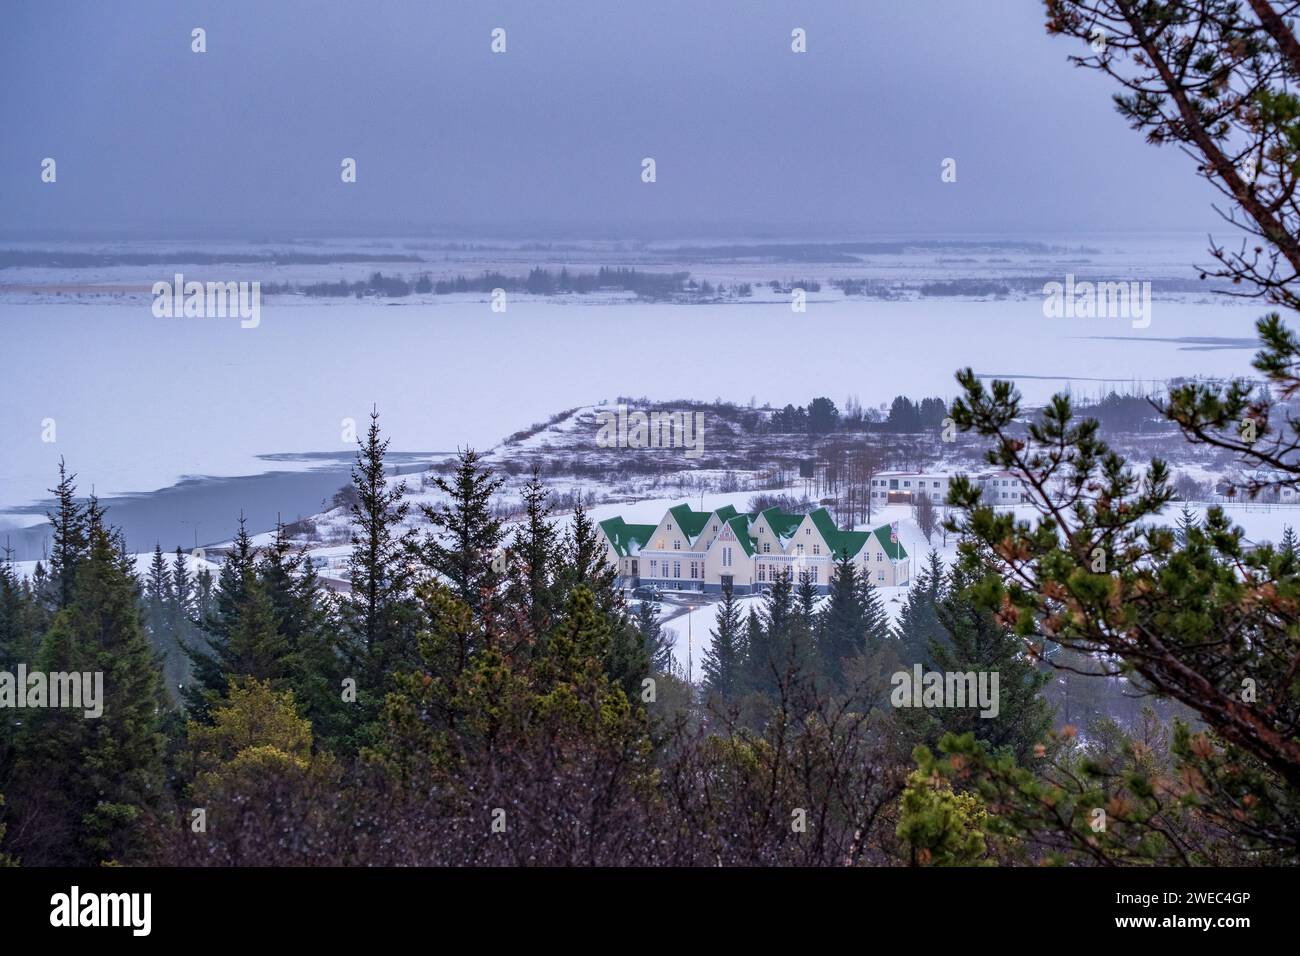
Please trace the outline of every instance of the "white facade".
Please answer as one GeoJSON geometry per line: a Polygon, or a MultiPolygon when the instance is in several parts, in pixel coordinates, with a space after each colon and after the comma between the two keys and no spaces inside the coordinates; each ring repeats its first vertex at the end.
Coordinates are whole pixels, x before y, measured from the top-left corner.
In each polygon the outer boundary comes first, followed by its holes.
{"type": "MultiPolygon", "coordinates": [[[[913,504],[920,495],[926,495],[934,505],[941,505],[946,501],[951,482],[955,475],[944,472],[912,472],[893,471],[879,473],[870,480],[870,492],[872,503],[876,507],[891,504],[913,504]]],[[[1028,486],[1014,471],[993,471],[985,473],[966,476],[982,491],[982,501],[995,507],[1012,506],[1028,500],[1028,486]]]]}

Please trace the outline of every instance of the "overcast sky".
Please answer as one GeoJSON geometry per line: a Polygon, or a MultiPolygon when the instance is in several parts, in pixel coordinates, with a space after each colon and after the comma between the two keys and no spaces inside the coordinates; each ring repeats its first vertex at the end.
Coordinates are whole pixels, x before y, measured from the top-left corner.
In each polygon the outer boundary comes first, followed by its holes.
{"type": "Polygon", "coordinates": [[[321,231],[345,235],[401,230],[482,235],[725,236],[753,235],[860,236],[898,232],[1056,234],[1117,230],[1205,229],[1214,225],[1210,193],[1179,151],[1149,147],[1114,112],[1109,81],[1066,62],[1076,42],[1046,36],[1040,0],[644,0],[465,0],[331,0],[6,2],[0,42],[0,231],[21,237],[47,233],[225,234],[257,238],[321,231]],[[340,182],[341,158],[357,159],[358,183],[340,182]],[[57,184],[39,181],[44,157],[57,159],[57,184]],[[490,52],[492,28],[507,29],[507,53],[490,52]],[[207,53],[191,53],[192,28],[207,29],[207,53]],[[807,30],[807,54],[790,52],[793,28],[807,30]],[[641,159],[656,159],[657,183],[641,183],[641,159]],[[940,182],[940,163],[957,159],[957,183],[940,182]]]}

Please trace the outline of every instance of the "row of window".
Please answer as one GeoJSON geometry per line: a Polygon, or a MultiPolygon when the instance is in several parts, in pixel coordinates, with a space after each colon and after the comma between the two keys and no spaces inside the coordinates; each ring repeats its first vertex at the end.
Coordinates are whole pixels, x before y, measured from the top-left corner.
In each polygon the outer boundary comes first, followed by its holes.
{"type": "MultiPolygon", "coordinates": [[[[665,560],[649,559],[649,577],[653,579],[658,578],[681,578],[682,562],[665,560]],[[660,564],[662,564],[662,576],[660,572],[660,564]]],[[[689,579],[699,580],[703,573],[703,562],[695,561],[689,561],[688,566],[689,579]]],[[[724,556],[724,565],[731,562],[724,556]]]]}
{"type": "MultiPolygon", "coordinates": [[[[912,479],[873,479],[871,483],[873,487],[887,487],[891,489],[906,488],[912,488],[912,479]]],[[[982,484],[990,484],[994,486],[1009,487],[1014,483],[1023,484],[1019,479],[1007,479],[980,480],[982,484]]],[[[944,484],[939,480],[930,480],[928,486],[926,479],[916,479],[916,487],[923,489],[927,487],[942,488],[944,484]]]]}
{"type": "MultiPolygon", "coordinates": [[[[682,578],[682,562],[653,559],[649,560],[649,577],[653,579],[682,578]],[[661,563],[663,574],[659,574],[661,563]]],[[[760,562],[757,566],[757,581],[763,583],[777,581],[783,567],[788,569],[788,565],[768,565],[760,562]]],[[[688,575],[690,580],[700,580],[703,575],[703,562],[691,561],[688,565],[688,575]]],[[[820,583],[820,566],[812,565],[807,568],[812,583],[820,583]]],[[[723,550],[723,565],[729,567],[733,564],[731,547],[723,550]]],[[[883,569],[877,572],[877,582],[883,582],[887,579],[883,569]]],[[[883,553],[877,552],[877,561],[883,561],[883,553]]]]}

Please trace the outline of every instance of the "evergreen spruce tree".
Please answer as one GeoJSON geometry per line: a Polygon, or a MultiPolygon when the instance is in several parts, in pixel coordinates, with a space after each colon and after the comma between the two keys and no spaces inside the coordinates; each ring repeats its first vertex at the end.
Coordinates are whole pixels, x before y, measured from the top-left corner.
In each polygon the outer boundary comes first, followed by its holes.
{"type": "Polygon", "coordinates": [[[193,614],[193,620],[197,629],[199,622],[203,622],[215,611],[214,594],[215,584],[211,570],[204,564],[197,571],[195,575],[193,614]]]}
{"type": "Polygon", "coordinates": [[[1286,525],[1278,549],[1291,558],[1293,566],[1300,558],[1300,542],[1297,541],[1297,536],[1292,526],[1286,525]]]}
{"type": "Polygon", "coordinates": [[[741,669],[745,654],[745,636],[739,607],[730,582],[722,584],[722,601],[718,604],[716,627],[711,630],[712,642],[704,657],[703,666],[704,682],[707,689],[725,701],[735,700],[742,686],[741,669]]]}
{"type": "Polygon", "coordinates": [[[294,620],[291,632],[293,643],[293,668],[288,682],[305,718],[310,721],[316,738],[322,745],[332,750],[346,750],[351,742],[347,739],[353,725],[353,705],[343,699],[344,680],[348,677],[345,650],[341,645],[339,629],[315,568],[309,560],[303,560],[297,581],[294,620]]]}
{"type": "Polygon", "coordinates": [[[760,616],[761,638],[758,642],[751,642],[746,661],[746,681],[749,689],[770,695],[776,693],[780,684],[797,664],[796,649],[796,626],[798,614],[794,600],[792,573],[787,569],[777,574],[766,595],[760,616]]]}
{"type": "Polygon", "coordinates": [[[271,543],[263,550],[258,563],[258,575],[270,601],[278,634],[282,635],[285,671],[280,682],[290,688],[302,714],[311,723],[317,739],[332,746],[346,737],[350,724],[349,705],[343,699],[344,659],[316,570],[304,550],[293,545],[283,522],[277,520],[271,543]]]}
{"type": "Polygon", "coordinates": [[[935,746],[943,732],[970,733],[996,750],[1007,750],[1021,767],[1032,763],[1035,745],[1044,742],[1052,721],[1052,710],[1040,693],[1049,676],[1026,655],[1024,640],[999,623],[992,613],[979,607],[969,590],[970,583],[956,567],[937,613],[945,637],[931,640],[930,654],[935,668],[946,673],[998,674],[995,716],[982,716],[981,708],[968,701],[967,707],[920,711],[938,724],[927,742],[935,746]]]}
{"type": "Polygon", "coordinates": [[[243,599],[228,627],[226,643],[220,650],[226,684],[232,676],[242,676],[269,682],[277,687],[289,677],[292,649],[289,640],[280,629],[280,623],[267,583],[254,573],[243,585],[243,599]]]}
{"type": "MultiPolygon", "coordinates": [[[[566,606],[573,591],[582,588],[592,593],[597,613],[603,617],[611,636],[605,661],[607,676],[622,687],[629,699],[635,699],[643,679],[650,673],[652,648],[647,647],[641,631],[629,615],[622,593],[616,585],[616,569],[605,557],[607,545],[599,528],[592,520],[579,495],[571,523],[562,545],[557,582],[566,606]]],[[[665,639],[661,634],[661,646],[665,639]]]]}
{"type": "Polygon", "coordinates": [[[525,518],[517,530],[508,552],[508,568],[507,604],[512,609],[516,622],[526,628],[530,638],[536,643],[544,637],[557,611],[555,578],[559,561],[559,535],[552,518],[553,512],[550,502],[550,493],[541,482],[540,469],[535,464],[532,474],[522,493],[525,506],[525,518]]]}
{"type": "Polygon", "coordinates": [[[625,615],[625,607],[621,594],[615,585],[616,569],[605,559],[606,547],[602,532],[591,518],[579,495],[568,532],[563,543],[559,583],[567,598],[568,592],[579,586],[585,586],[592,592],[600,612],[614,616],[625,615]]]}
{"type": "Polygon", "coordinates": [[[282,683],[290,674],[292,647],[282,631],[268,583],[259,576],[259,559],[241,513],[237,535],[219,574],[212,612],[204,623],[204,646],[190,651],[193,679],[185,695],[185,702],[193,719],[204,721],[214,703],[227,695],[230,677],[242,676],[282,683]]]}
{"type": "MultiPolygon", "coordinates": [[[[0,671],[15,673],[19,662],[35,667],[39,645],[39,632],[36,628],[35,598],[29,586],[19,579],[11,564],[12,552],[6,549],[0,562],[0,671]]],[[[18,735],[21,725],[21,711],[7,707],[0,710],[0,793],[7,789],[18,735]]]]}
{"type": "Polygon", "coordinates": [[[246,584],[254,577],[255,554],[241,513],[238,531],[226,560],[220,569],[215,584],[210,587],[211,597],[209,611],[200,619],[198,639],[185,649],[190,660],[192,677],[183,694],[185,706],[192,718],[201,721],[205,720],[213,702],[225,694],[227,686],[230,634],[246,596],[246,584]]]}
{"type": "Polygon", "coordinates": [[[103,673],[102,715],[88,719],[82,711],[50,708],[33,710],[24,731],[13,799],[24,819],[33,822],[25,863],[90,866],[105,861],[130,862],[140,850],[143,819],[157,807],[163,791],[163,737],[159,729],[164,697],[161,676],[141,622],[137,584],[117,549],[116,538],[96,515],[87,531],[88,549],[77,567],[72,602],[58,613],[41,647],[40,669],[46,671],[103,673]]]}
{"type": "Polygon", "coordinates": [[[816,607],[819,597],[816,585],[813,583],[811,573],[807,571],[801,571],[798,576],[798,581],[796,591],[796,601],[800,623],[810,636],[814,634],[817,628],[817,620],[816,607]]]}
{"type": "Polygon", "coordinates": [[[150,642],[161,662],[165,686],[169,700],[179,703],[179,689],[184,682],[188,662],[184,648],[175,629],[175,597],[173,589],[173,575],[160,546],[157,544],[146,576],[142,610],[145,629],[150,642]]]}
{"type": "Polygon", "coordinates": [[[1176,521],[1175,540],[1179,548],[1186,548],[1188,543],[1188,534],[1190,530],[1199,526],[1196,514],[1188,505],[1184,504],[1176,521]]]}
{"type": "Polygon", "coordinates": [[[818,645],[822,672],[838,690],[845,688],[844,660],[863,652],[866,646],[867,622],[862,602],[857,568],[847,553],[842,553],[836,560],[830,584],[830,598],[824,613],[818,645]]]}
{"type": "Polygon", "coordinates": [[[52,543],[49,572],[51,607],[55,610],[67,607],[72,600],[77,565],[85,557],[87,550],[87,528],[89,517],[87,508],[79,504],[76,498],[75,475],[68,475],[64,461],[60,457],[59,468],[59,481],[57,487],[49,490],[55,497],[56,509],[48,515],[52,528],[52,543]]]}
{"type": "Polygon", "coordinates": [[[457,598],[469,608],[488,634],[495,633],[493,618],[499,613],[498,600],[504,577],[500,567],[500,553],[503,537],[501,521],[492,510],[492,498],[505,480],[494,475],[490,467],[480,464],[480,456],[470,448],[458,454],[456,470],[449,479],[438,475],[433,483],[447,498],[433,505],[422,505],[421,509],[434,531],[423,542],[422,551],[426,565],[447,581],[457,598]]]}
{"type": "Polygon", "coordinates": [[[19,578],[12,565],[12,552],[6,548],[0,559],[0,670],[12,672],[19,662],[33,664],[40,641],[35,604],[35,594],[31,586],[19,578]]]}
{"type": "Polygon", "coordinates": [[[169,627],[175,643],[176,651],[173,670],[165,670],[165,675],[169,682],[169,693],[177,693],[183,700],[184,691],[193,678],[190,654],[197,638],[197,621],[202,617],[198,605],[197,582],[190,573],[186,557],[179,545],[174,554],[171,575],[171,603],[168,609],[169,627]]]}
{"type": "Polygon", "coordinates": [[[943,634],[938,615],[938,607],[943,596],[944,574],[942,563],[937,552],[932,550],[929,555],[926,567],[919,572],[908,593],[906,602],[900,614],[896,629],[896,636],[900,642],[899,655],[903,663],[909,666],[916,663],[928,665],[931,660],[930,651],[932,641],[943,634]]]}
{"type": "Polygon", "coordinates": [[[661,607],[658,601],[647,599],[641,601],[634,618],[634,622],[651,667],[661,673],[667,673],[671,671],[673,656],[673,641],[671,632],[664,629],[661,622],[661,607]]]}
{"type": "Polygon", "coordinates": [[[360,441],[351,479],[356,502],[351,506],[352,550],[349,565],[350,594],[339,605],[350,675],[357,681],[356,725],[375,719],[393,674],[413,668],[419,662],[415,640],[419,617],[412,593],[413,575],[409,554],[414,542],[413,534],[403,527],[409,511],[404,482],[390,488],[386,479],[384,460],[390,440],[381,439],[377,412],[373,412],[365,439],[360,441]]]}
{"type": "Polygon", "coordinates": [[[870,580],[868,572],[864,571],[858,578],[857,592],[863,620],[866,649],[869,651],[892,637],[892,628],[888,612],[878,589],[870,580]]]}

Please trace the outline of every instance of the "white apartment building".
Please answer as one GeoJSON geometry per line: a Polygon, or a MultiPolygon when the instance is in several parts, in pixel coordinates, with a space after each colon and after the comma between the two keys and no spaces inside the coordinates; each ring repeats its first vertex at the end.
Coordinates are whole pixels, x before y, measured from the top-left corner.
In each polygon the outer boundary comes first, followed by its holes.
{"type": "MultiPolygon", "coordinates": [[[[881,506],[891,504],[913,504],[921,494],[927,497],[936,505],[942,505],[946,500],[950,484],[955,475],[942,472],[914,472],[893,471],[879,473],[870,480],[870,492],[873,506],[881,506]]],[[[1012,506],[1028,500],[1028,487],[1016,472],[1009,471],[991,471],[986,473],[966,476],[982,490],[982,501],[995,507],[1012,506]]]]}

